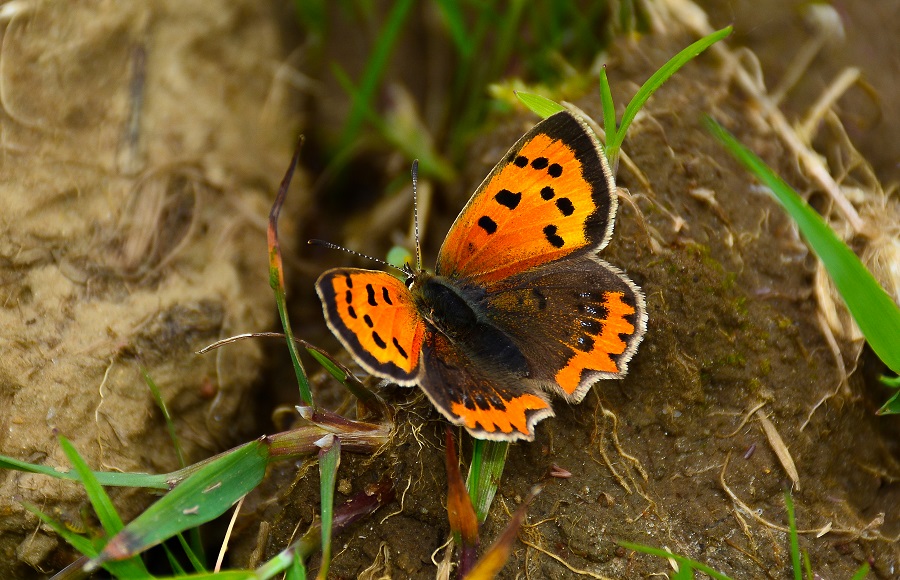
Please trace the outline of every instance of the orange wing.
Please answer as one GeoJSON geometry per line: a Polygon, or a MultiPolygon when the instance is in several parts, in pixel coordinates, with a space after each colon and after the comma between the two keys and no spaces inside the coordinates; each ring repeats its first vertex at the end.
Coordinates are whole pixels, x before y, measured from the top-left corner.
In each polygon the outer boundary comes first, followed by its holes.
{"type": "Polygon", "coordinates": [[[402,281],[384,272],[356,269],[332,269],[321,275],[316,284],[317,293],[322,301],[327,324],[345,347],[368,372],[406,386],[417,384],[425,325],[417,310],[411,294],[402,281]]]}
{"type": "Polygon", "coordinates": [[[536,266],[554,261],[575,252],[602,249],[611,236],[616,207],[615,184],[605,156],[591,129],[569,112],[560,112],[539,123],[518,141],[479,187],[452,226],[439,253],[436,272],[441,275],[488,285],[536,266]]]}

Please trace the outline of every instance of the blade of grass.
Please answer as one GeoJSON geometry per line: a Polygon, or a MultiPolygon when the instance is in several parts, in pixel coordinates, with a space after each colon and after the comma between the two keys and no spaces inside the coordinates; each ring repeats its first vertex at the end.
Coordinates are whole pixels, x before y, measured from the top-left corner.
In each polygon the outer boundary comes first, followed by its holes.
{"type": "Polygon", "coordinates": [[[623,541],[617,541],[618,544],[627,549],[636,551],[668,559],[672,559],[676,561],[680,567],[689,567],[694,570],[702,572],[717,580],[731,580],[730,577],[718,572],[706,565],[686,557],[665,550],[623,541]]]}
{"type": "Polygon", "coordinates": [[[278,218],[282,209],[293,174],[298,162],[303,141],[302,137],[298,142],[288,168],[282,181],[269,215],[267,234],[270,285],[274,291],[277,307],[285,334],[299,389],[301,401],[307,406],[313,406],[311,391],[308,380],[299,355],[292,331],[286,306],[286,296],[283,272],[283,267],[278,236],[278,218]]]}
{"type": "MultiPolygon", "coordinates": [[[[27,503],[22,503],[24,507],[39,518],[78,551],[88,557],[93,557],[99,553],[99,549],[90,539],[74,533],[42,512],[36,507],[27,503]]],[[[141,560],[137,558],[132,558],[121,562],[109,562],[102,567],[116,578],[152,578],[141,560]]],[[[86,573],[79,569],[74,571],[67,568],[67,576],[72,577],[87,577],[86,573]]]]}
{"type": "Polygon", "coordinates": [[[810,246],[825,266],[853,317],[875,353],[895,373],[900,372],[900,310],[859,259],[828,225],[819,214],[757,156],[739,142],[713,119],[707,117],[705,121],[708,129],[726,148],[730,153],[770,189],[772,193],[793,218],[810,246]]]}
{"type": "Polygon", "coordinates": [[[467,27],[460,3],[456,0],[436,0],[436,3],[442,15],[444,21],[450,33],[450,35],[462,60],[467,61],[471,60],[476,46],[468,38],[467,27]]]}
{"type": "Polygon", "coordinates": [[[551,100],[539,95],[522,91],[515,91],[516,97],[532,111],[543,118],[547,118],[558,112],[565,110],[565,108],[557,103],[551,100]]]}
{"type": "MultiPolygon", "coordinates": [[[[171,415],[158,387],[145,367],[141,366],[140,371],[158,407],[163,414],[167,429],[180,465],[183,469],[187,465],[171,415]]],[[[188,531],[193,549],[188,548],[180,534],[178,538],[184,542],[185,553],[196,564],[205,559],[203,544],[199,528],[193,528],[188,531]],[[195,554],[200,554],[199,559],[195,554]]],[[[177,560],[170,556],[174,570],[177,565],[177,560]]],[[[194,570],[203,570],[202,566],[194,570]]]]}
{"type": "Polygon", "coordinates": [[[870,570],[869,566],[866,562],[861,568],[856,571],[851,580],[862,580],[867,577],[870,570]]]}
{"type": "Polygon", "coordinates": [[[106,533],[110,536],[117,534],[123,527],[123,523],[109,497],[85,462],[71,443],[64,436],[59,436],[59,443],[68,459],[78,473],[89,499],[100,522],[106,533]]]}
{"type": "MultiPolygon", "coordinates": [[[[193,545],[186,540],[182,534],[176,534],[177,539],[192,566],[195,571],[200,572],[206,571],[205,560],[204,553],[197,550],[195,545],[193,545]]],[[[197,531],[199,537],[199,527],[189,531],[197,531]]],[[[194,541],[193,535],[191,539],[193,543],[194,541]]]]}
{"type": "Polygon", "coordinates": [[[786,491],[784,495],[789,527],[790,550],[792,566],[793,570],[794,580],[802,580],[802,575],[801,560],[794,508],[790,493],[786,491]]]}
{"type": "Polygon", "coordinates": [[[352,94],[352,106],[341,136],[339,149],[342,150],[356,140],[366,115],[366,109],[372,108],[371,104],[389,60],[390,55],[409,12],[413,5],[413,0],[397,0],[388,14],[385,24],[380,32],[359,84],[359,91],[352,94]]]}
{"type": "Polygon", "coordinates": [[[607,157],[612,167],[616,165],[619,150],[629,127],[634,118],[650,97],[663,83],[688,62],[707,49],[708,47],[731,34],[732,27],[728,26],[705,37],[693,43],[681,51],[656,71],[641,87],[625,108],[621,121],[615,132],[611,132],[606,128],[606,145],[607,157]]]}
{"type": "Polygon", "coordinates": [[[328,436],[328,443],[319,452],[321,522],[322,554],[322,562],[317,576],[317,580],[325,580],[330,565],[332,542],[333,506],[335,483],[337,470],[340,463],[340,439],[333,436],[328,436]]]}
{"type": "MultiPolygon", "coordinates": [[[[386,141],[404,153],[408,159],[418,159],[421,166],[421,174],[435,177],[444,182],[451,181],[455,176],[455,172],[452,166],[441,157],[429,140],[427,134],[418,127],[411,127],[391,122],[380,115],[374,107],[367,103],[363,109],[367,120],[374,126],[386,141]]],[[[355,95],[358,91],[353,85],[349,77],[339,66],[335,65],[333,69],[336,78],[346,92],[351,95],[355,95]]],[[[336,170],[334,164],[329,170],[336,170]]]]}
{"type": "Polygon", "coordinates": [[[466,483],[479,523],[483,523],[487,517],[499,483],[501,479],[509,446],[509,442],[492,441],[475,439],[473,443],[473,457],[466,483]]]}
{"type": "Polygon", "coordinates": [[[212,520],[228,510],[237,500],[255,487],[263,478],[269,457],[268,448],[263,441],[259,440],[244,446],[209,463],[180,483],[177,487],[151,506],[112,538],[101,553],[90,562],[93,567],[110,560],[118,560],[131,556],[149,548],[180,532],[212,520]]]}
{"type": "MultiPolygon", "coordinates": [[[[169,474],[151,474],[104,472],[92,472],[95,479],[103,486],[137,487],[166,490],[170,487],[167,481],[169,474]]],[[[80,475],[75,471],[63,472],[48,466],[32,464],[9,457],[0,455],[0,469],[14,470],[23,472],[40,474],[60,479],[75,481],[81,481],[80,475]]]]}
{"type": "Polygon", "coordinates": [[[306,573],[306,569],[302,559],[298,553],[294,552],[291,566],[286,570],[285,577],[286,580],[306,580],[307,576],[306,573]]]}
{"type": "Polygon", "coordinates": [[[606,136],[615,135],[618,129],[616,121],[616,114],[612,95],[606,71],[606,65],[604,64],[599,72],[600,94],[603,117],[603,128],[606,136]]]}
{"type": "Polygon", "coordinates": [[[167,429],[173,444],[180,466],[185,467],[186,463],[174,425],[171,415],[162,397],[159,389],[147,370],[142,366],[140,370],[145,382],[153,397],[157,406],[163,414],[167,429]]]}

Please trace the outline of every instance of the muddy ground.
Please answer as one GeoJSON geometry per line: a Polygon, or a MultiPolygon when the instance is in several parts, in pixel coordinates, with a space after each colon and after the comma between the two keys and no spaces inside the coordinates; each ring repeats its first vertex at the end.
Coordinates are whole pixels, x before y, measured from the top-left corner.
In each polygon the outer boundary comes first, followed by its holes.
{"type": "MultiPolygon", "coordinates": [[[[839,337],[840,354],[836,356],[821,325],[814,289],[816,262],[776,203],[712,140],[699,121],[704,113],[716,117],[824,212],[831,209],[826,197],[759,113],[760,108],[723,57],[707,54],[678,73],[650,102],[631,130],[624,149],[633,164],[620,163],[617,181],[631,195],[622,199],[614,236],[602,257],[625,270],[646,292],[649,317],[648,331],[624,381],[603,381],[578,407],[555,402],[556,417],[538,424],[536,441],[512,445],[497,497],[481,535],[485,544],[497,536],[534,483],[548,483],[533,503],[503,578],[644,578],[670,571],[668,562],[620,548],[617,539],[667,548],[701,561],[734,578],[785,578],[790,568],[783,492],[791,488],[803,547],[820,577],[842,580],[868,561],[876,579],[900,575],[900,472],[896,444],[900,421],[873,415],[889,394],[875,379],[885,368],[865,349],[857,361],[853,344],[839,337]],[[792,483],[763,427],[766,418],[784,441],[799,474],[792,483]],[[572,472],[570,479],[546,479],[553,464],[572,472]],[[856,371],[845,381],[840,367],[856,371]]],[[[417,390],[387,388],[381,393],[398,410],[392,444],[374,457],[344,454],[339,475],[338,502],[387,475],[395,482],[399,499],[337,539],[331,577],[356,579],[365,569],[371,578],[432,578],[449,532],[445,509],[444,422],[417,390]]],[[[373,208],[383,208],[379,186],[406,172],[404,159],[377,153],[355,161],[349,195],[360,211],[337,210],[326,189],[310,188],[315,201],[294,209],[296,245],[287,260],[295,330],[306,339],[337,350],[322,321],[312,283],[322,269],[355,263],[346,255],[308,251],[303,240],[322,236],[379,256],[409,228],[409,204],[399,201],[386,223],[368,223],[373,208]]],[[[889,98],[900,90],[896,51],[878,48],[879,39],[898,36],[889,1],[866,10],[837,6],[847,28],[847,44],[830,46],[813,61],[784,105],[791,115],[801,116],[844,59],[863,67],[881,99],[873,103],[866,90],[851,90],[838,106],[848,132],[885,184],[897,179],[898,148],[892,138],[898,112],[889,98]]],[[[230,563],[245,566],[276,553],[311,522],[318,505],[318,471],[287,463],[274,467],[249,511],[240,518],[230,563]]],[[[787,56],[800,50],[810,30],[792,4],[706,2],[714,25],[736,24],[732,45],[745,44],[758,53],[770,87],[785,73],[787,56]]],[[[521,111],[489,120],[454,184],[437,185],[423,248],[430,264],[447,228],[472,191],[509,146],[536,121],[533,115],[521,111]]],[[[667,31],[615,43],[606,60],[616,102],[621,106],[662,62],[695,39],[675,16],[667,31]]],[[[350,40],[298,68],[324,84],[303,94],[305,130],[313,136],[324,133],[347,106],[326,75],[328,58],[361,59],[350,40]]],[[[275,430],[268,413],[276,404],[297,402],[279,343],[265,344],[264,380],[248,391],[261,411],[244,437],[275,430]]],[[[70,554],[54,545],[27,561],[15,549],[6,553],[20,562],[8,569],[24,577],[53,569],[70,554]]],[[[149,465],[161,472],[175,467],[124,442],[134,470],[149,465]]],[[[339,388],[317,380],[317,400],[335,409],[344,397],[339,388]]],[[[574,101],[586,114],[601,118],[599,102],[594,91],[574,101]]],[[[319,184],[321,161],[313,150],[305,160],[311,183],[319,184]]],[[[224,334],[220,323],[191,338],[192,345],[224,334]]],[[[233,434],[216,437],[214,447],[241,440],[233,434]]],[[[32,522],[7,532],[28,534],[39,528],[32,522]]],[[[13,455],[18,448],[8,438],[0,451],[13,455]]],[[[286,47],[297,38],[282,30],[286,47]]],[[[471,450],[463,436],[463,458],[471,450]]]]}

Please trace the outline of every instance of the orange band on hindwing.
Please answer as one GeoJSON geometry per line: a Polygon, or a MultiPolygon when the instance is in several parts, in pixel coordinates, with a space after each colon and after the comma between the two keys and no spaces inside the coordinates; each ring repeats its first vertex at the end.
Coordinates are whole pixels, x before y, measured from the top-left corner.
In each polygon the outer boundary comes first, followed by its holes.
{"type": "Polygon", "coordinates": [[[571,345],[574,353],[555,377],[558,384],[568,394],[572,394],[580,387],[584,371],[595,371],[612,374],[622,372],[612,355],[622,355],[628,345],[619,335],[631,335],[635,333],[635,326],[624,317],[635,314],[635,308],[622,301],[623,292],[605,292],[603,304],[607,313],[605,319],[601,321],[601,331],[596,337],[588,337],[589,341],[571,345]]]}

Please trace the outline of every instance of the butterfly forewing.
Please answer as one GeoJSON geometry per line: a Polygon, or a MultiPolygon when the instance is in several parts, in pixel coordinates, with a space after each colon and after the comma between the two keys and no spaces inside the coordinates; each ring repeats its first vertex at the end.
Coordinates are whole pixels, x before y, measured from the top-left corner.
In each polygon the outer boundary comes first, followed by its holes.
{"type": "Polygon", "coordinates": [[[327,325],[364,368],[371,373],[404,385],[416,384],[425,325],[405,284],[395,277],[383,272],[353,269],[333,269],[324,273],[317,281],[316,288],[324,307],[327,325]]]}
{"type": "Polygon", "coordinates": [[[603,248],[611,234],[616,205],[613,180],[604,155],[590,128],[568,112],[561,112],[539,123],[512,148],[481,185],[456,220],[440,250],[436,273],[452,278],[489,284],[539,265],[554,261],[579,251],[603,248]]]}

